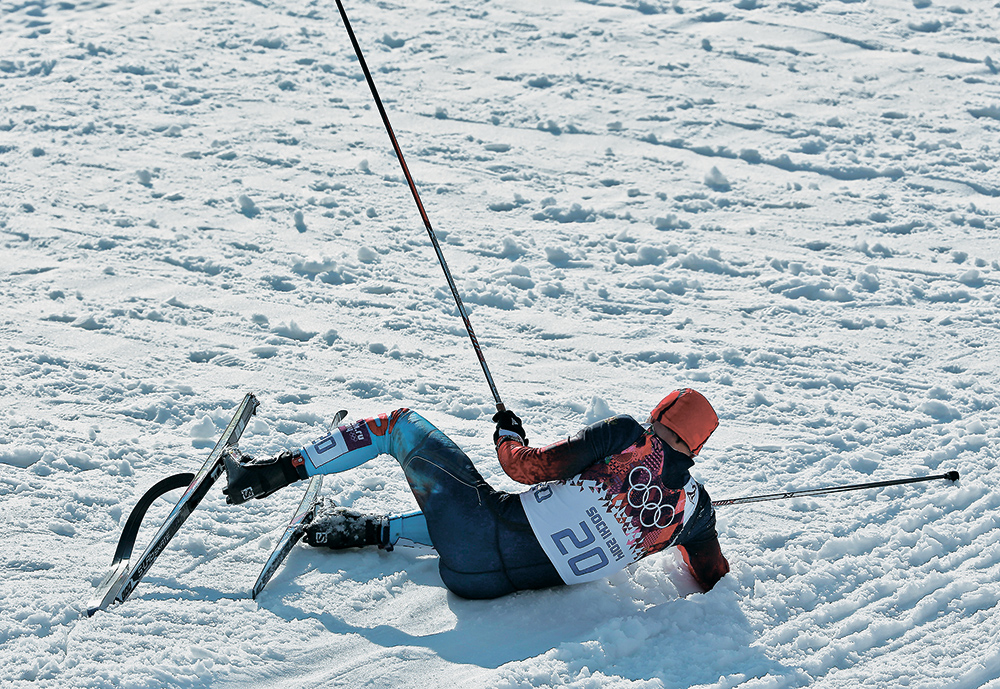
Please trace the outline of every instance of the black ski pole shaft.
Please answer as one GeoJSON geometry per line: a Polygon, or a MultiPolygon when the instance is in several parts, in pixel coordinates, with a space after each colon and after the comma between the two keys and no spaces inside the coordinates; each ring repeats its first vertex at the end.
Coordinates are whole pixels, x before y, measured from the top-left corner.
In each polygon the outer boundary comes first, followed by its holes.
{"type": "Polygon", "coordinates": [[[825,488],[794,491],[755,496],[750,496],[732,499],[716,500],[712,503],[714,507],[784,499],[793,497],[814,496],[826,494],[874,488],[944,479],[954,482],[959,479],[959,474],[956,470],[943,474],[859,484],[854,484],[825,488]]]}
{"type": "Polygon", "coordinates": [[[467,311],[462,301],[427,214],[422,203],[415,184],[410,173],[373,79],[341,0],[335,0],[374,100],[423,222],[461,316],[486,379],[494,398],[498,411],[504,411],[505,407],[500,397],[471,324],[467,311]]]}

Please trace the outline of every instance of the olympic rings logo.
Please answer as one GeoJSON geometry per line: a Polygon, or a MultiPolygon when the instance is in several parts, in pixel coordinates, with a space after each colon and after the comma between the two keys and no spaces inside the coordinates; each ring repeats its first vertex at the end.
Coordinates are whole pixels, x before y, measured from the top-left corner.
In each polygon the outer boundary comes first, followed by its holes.
{"type": "Polygon", "coordinates": [[[653,483],[653,477],[651,471],[646,467],[641,465],[634,468],[628,475],[628,483],[627,502],[633,508],[639,510],[640,524],[646,528],[666,528],[674,519],[676,513],[675,506],[668,504],[663,504],[664,494],[663,489],[653,483]],[[637,482],[636,475],[640,471],[645,472],[645,476],[637,482]]]}

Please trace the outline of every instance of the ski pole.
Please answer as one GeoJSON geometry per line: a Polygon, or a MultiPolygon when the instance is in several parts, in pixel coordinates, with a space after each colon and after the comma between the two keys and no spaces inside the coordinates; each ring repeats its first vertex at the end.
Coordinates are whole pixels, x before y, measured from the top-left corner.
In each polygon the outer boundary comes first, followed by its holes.
{"type": "Polygon", "coordinates": [[[889,486],[944,479],[954,482],[959,479],[959,473],[955,471],[950,471],[944,474],[932,475],[920,477],[884,481],[860,484],[854,484],[825,488],[794,491],[756,496],[750,496],[732,499],[716,500],[712,503],[714,507],[783,499],[802,496],[811,496],[889,486]]]}
{"type": "Polygon", "coordinates": [[[462,301],[415,185],[407,166],[375,84],[341,0],[336,0],[338,8],[386,130],[411,192],[451,291],[496,404],[497,411],[504,411],[505,407],[500,397],[471,324],[467,311],[462,301]]]}

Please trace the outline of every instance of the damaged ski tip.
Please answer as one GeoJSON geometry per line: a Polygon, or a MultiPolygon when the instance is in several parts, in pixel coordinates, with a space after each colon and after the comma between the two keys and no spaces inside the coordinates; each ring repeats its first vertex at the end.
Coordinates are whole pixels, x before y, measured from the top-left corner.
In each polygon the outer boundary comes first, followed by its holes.
{"type": "Polygon", "coordinates": [[[945,474],[945,478],[950,481],[954,482],[959,480],[960,476],[959,477],[959,472],[955,471],[950,471],[945,474]]]}

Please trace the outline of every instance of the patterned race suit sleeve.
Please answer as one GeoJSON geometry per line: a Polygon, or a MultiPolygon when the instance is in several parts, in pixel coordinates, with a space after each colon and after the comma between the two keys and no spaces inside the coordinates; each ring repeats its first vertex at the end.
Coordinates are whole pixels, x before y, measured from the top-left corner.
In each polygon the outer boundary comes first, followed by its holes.
{"type": "Polygon", "coordinates": [[[546,481],[568,479],[578,474],[596,462],[634,443],[644,432],[644,428],[629,415],[620,415],[586,427],[574,436],[541,448],[534,448],[523,445],[513,436],[501,436],[497,445],[498,459],[506,474],[516,481],[530,485],[546,481]]]}
{"type": "Polygon", "coordinates": [[[730,571],[729,563],[723,554],[717,537],[715,513],[708,492],[702,488],[699,497],[699,501],[696,512],[690,523],[681,534],[676,545],[687,567],[703,591],[709,591],[726,574],[730,571]]]}

